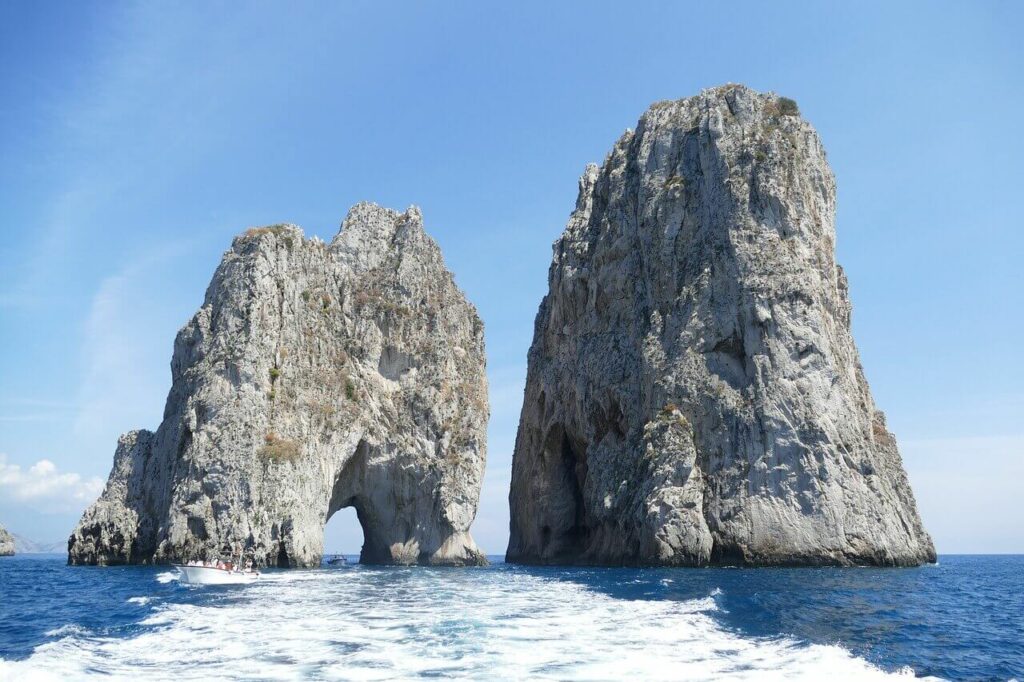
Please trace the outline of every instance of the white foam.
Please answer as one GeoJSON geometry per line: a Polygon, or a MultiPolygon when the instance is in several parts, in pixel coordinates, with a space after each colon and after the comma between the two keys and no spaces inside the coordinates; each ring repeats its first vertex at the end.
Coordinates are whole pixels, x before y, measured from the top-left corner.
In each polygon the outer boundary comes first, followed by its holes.
{"type": "Polygon", "coordinates": [[[1,679],[76,679],[98,673],[114,679],[308,679],[404,679],[428,674],[449,677],[501,679],[721,679],[725,680],[880,679],[890,676],[839,647],[807,645],[784,639],[746,638],[723,628],[712,618],[716,607],[712,597],[687,601],[627,600],[613,598],[575,583],[506,571],[400,570],[319,571],[266,574],[258,584],[236,590],[231,600],[208,605],[164,603],[141,623],[142,633],[128,638],[101,637],[82,630],[55,631],[56,641],[41,645],[26,661],[0,662],[1,679]]]}
{"type": "Polygon", "coordinates": [[[50,630],[44,633],[48,637],[60,637],[70,635],[79,635],[86,634],[88,631],[84,628],[78,625],[71,624],[69,625],[65,625],[55,629],[50,630]]]}

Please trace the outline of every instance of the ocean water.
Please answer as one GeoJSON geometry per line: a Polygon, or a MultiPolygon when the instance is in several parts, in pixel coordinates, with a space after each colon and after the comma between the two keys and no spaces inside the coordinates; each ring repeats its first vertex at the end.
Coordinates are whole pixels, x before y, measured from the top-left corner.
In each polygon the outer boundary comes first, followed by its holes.
{"type": "Polygon", "coordinates": [[[266,572],[258,583],[244,586],[188,587],[165,567],[69,568],[61,556],[22,556],[0,560],[0,680],[73,679],[95,676],[107,679],[391,679],[459,677],[477,679],[625,679],[830,680],[929,677],[949,679],[1024,679],[1024,556],[942,556],[938,565],[912,569],[653,569],[539,568],[505,565],[498,559],[488,568],[459,569],[352,566],[318,570],[266,572]]]}

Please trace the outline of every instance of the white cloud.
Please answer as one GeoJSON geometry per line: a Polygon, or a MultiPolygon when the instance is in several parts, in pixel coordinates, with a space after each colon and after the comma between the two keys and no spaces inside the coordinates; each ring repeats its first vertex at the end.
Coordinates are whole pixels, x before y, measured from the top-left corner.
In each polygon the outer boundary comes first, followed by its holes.
{"type": "Polygon", "coordinates": [[[24,470],[20,465],[8,462],[7,454],[0,453],[0,495],[4,500],[25,504],[44,512],[59,512],[78,511],[85,505],[93,502],[103,490],[104,482],[98,477],[84,478],[76,473],[59,471],[58,467],[50,460],[42,459],[24,470]]]}

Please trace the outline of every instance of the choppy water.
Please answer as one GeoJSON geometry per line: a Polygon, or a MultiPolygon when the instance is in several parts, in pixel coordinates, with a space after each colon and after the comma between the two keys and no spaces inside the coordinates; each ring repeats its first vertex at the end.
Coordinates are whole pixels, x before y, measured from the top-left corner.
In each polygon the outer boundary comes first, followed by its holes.
{"type": "Polygon", "coordinates": [[[1024,676],[1024,557],[942,556],[940,565],[915,569],[565,569],[513,567],[498,562],[486,569],[379,568],[356,566],[326,570],[269,572],[252,586],[192,587],[181,585],[165,567],[68,568],[59,556],[0,559],[0,679],[76,679],[92,675],[118,679],[398,679],[424,677],[491,679],[872,679],[893,676],[933,676],[951,679],[1010,679],[1024,676]]]}

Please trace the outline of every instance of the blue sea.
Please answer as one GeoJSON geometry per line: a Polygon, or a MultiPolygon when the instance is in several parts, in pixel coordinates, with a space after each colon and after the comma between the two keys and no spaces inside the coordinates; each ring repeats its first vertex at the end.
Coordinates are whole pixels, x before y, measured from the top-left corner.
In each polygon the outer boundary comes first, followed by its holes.
{"type": "Polygon", "coordinates": [[[497,557],[488,568],[459,569],[350,566],[318,570],[267,571],[255,585],[189,588],[167,567],[69,568],[61,556],[24,556],[0,559],[0,680],[105,678],[110,679],[358,679],[461,678],[484,679],[618,679],[835,680],[917,676],[955,680],[1024,679],[1024,556],[942,556],[938,565],[912,569],[642,569],[542,568],[506,565],[497,557]]]}

